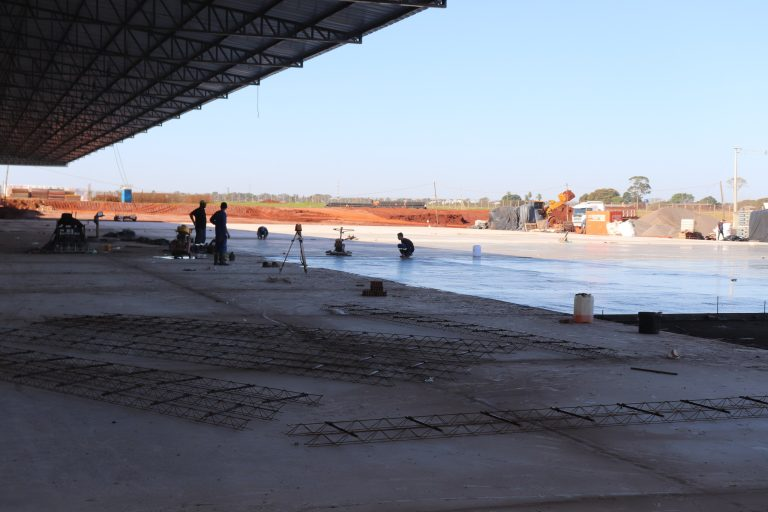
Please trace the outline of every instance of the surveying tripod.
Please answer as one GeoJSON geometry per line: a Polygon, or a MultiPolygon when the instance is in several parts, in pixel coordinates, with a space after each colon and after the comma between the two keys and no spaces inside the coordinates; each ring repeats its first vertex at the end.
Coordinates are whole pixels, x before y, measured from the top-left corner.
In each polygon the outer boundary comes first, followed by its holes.
{"type": "Polygon", "coordinates": [[[295,224],[295,234],[292,240],[283,262],[280,267],[279,273],[281,273],[289,255],[295,241],[298,240],[299,244],[299,256],[300,262],[304,269],[305,273],[307,273],[307,264],[303,245],[302,228],[302,224],[295,224]]]}

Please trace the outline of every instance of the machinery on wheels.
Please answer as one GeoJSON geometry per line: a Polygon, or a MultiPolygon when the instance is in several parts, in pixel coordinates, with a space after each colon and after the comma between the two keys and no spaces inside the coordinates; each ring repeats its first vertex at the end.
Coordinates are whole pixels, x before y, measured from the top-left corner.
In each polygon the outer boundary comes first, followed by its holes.
{"type": "Polygon", "coordinates": [[[346,250],[345,243],[343,243],[347,240],[353,240],[357,238],[353,235],[349,235],[345,238],[343,233],[354,231],[353,229],[346,229],[342,227],[338,228],[334,228],[334,230],[339,232],[338,238],[334,240],[334,245],[333,249],[326,251],[326,255],[337,256],[351,256],[352,252],[346,250]]]}
{"type": "Polygon", "coordinates": [[[191,230],[188,226],[181,224],[176,229],[176,238],[169,243],[169,251],[174,258],[191,257],[191,249],[192,245],[191,230]]]}
{"type": "Polygon", "coordinates": [[[41,250],[45,252],[68,253],[84,253],[87,249],[86,232],[84,224],[77,219],[70,213],[63,213],[57,222],[52,237],[41,250]]]}
{"type": "MultiPolygon", "coordinates": [[[[171,256],[176,259],[181,259],[185,258],[198,259],[201,254],[214,254],[216,247],[216,243],[214,239],[210,243],[204,244],[194,244],[192,232],[195,228],[191,228],[186,225],[182,224],[177,226],[175,239],[171,240],[169,244],[169,251],[171,256]]],[[[231,262],[235,260],[235,252],[228,252],[228,261],[231,262]]]]}

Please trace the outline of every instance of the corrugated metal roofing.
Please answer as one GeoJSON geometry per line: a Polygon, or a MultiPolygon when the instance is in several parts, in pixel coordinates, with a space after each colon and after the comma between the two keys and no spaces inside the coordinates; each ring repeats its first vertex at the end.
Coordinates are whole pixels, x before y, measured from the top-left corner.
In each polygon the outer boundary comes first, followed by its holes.
{"type": "Polygon", "coordinates": [[[286,68],[301,67],[306,60],[345,44],[360,44],[364,36],[429,7],[445,7],[447,0],[3,0],[0,4],[0,164],[27,165],[64,165],[89,153],[143,131],[247,85],[259,83],[263,79],[286,68]]]}

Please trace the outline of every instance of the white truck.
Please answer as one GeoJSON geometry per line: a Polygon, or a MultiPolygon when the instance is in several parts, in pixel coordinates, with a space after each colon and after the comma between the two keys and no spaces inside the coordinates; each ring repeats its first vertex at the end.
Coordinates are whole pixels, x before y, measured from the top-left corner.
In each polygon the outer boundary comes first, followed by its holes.
{"type": "Polygon", "coordinates": [[[601,201],[587,201],[576,204],[573,208],[572,220],[574,227],[581,227],[584,223],[587,211],[605,211],[605,204],[601,201]]]}

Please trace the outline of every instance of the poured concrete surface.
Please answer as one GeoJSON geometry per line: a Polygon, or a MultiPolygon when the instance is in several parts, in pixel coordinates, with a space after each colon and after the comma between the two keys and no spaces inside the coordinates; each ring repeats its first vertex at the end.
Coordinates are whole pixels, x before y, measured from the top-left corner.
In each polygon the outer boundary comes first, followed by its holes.
{"type": "MultiPolygon", "coordinates": [[[[560,323],[566,316],[549,311],[385,281],[387,297],[362,297],[368,278],[312,267],[307,275],[293,263],[282,270],[262,267],[257,243],[241,251],[251,234],[236,230],[230,245],[239,255],[232,266],[213,267],[210,260],[171,260],[159,258],[159,248],[132,243],[113,243],[111,252],[79,255],[25,254],[25,250],[46,240],[53,228],[49,221],[0,221],[2,265],[0,320],[3,328],[23,328],[33,321],[52,316],[117,313],[387,332],[466,337],[466,333],[443,328],[427,328],[351,315],[339,305],[357,304],[494,326],[611,349],[617,357],[585,358],[537,349],[498,355],[452,380],[437,378],[434,383],[397,381],[394,386],[376,386],[270,372],[250,371],[112,354],[77,353],[85,357],[322,394],[319,407],[286,406],[274,421],[252,421],[246,431],[236,431],[0,381],[0,454],[0,510],[19,511],[252,511],[256,510],[439,511],[501,510],[550,511],[763,511],[768,503],[768,418],[695,423],[642,425],[314,448],[285,435],[289,424],[413,415],[757,395],[767,395],[766,352],[673,334],[639,335],[634,327],[605,322],[582,325],[560,323]],[[672,375],[633,371],[635,366],[677,373],[672,375]],[[682,356],[678,359],[666,358],[672,347],[682,356]]],[[[138,223],[123,226],[151,236],[171,237],[174,226],[138,223]]],[[[270,238],[265,253],[273,258],[286,250],[291,236],[270,238]]],[[[30,348],[55,353],[70,352],[41,344],[30,348]]],[[[2,343],[24,346],[8,333],[2,343]]]]}
{"type": "MultiPolygon", "coordinates": [[[[306,253],[310,265],[391,280],[416,286],[424,286],[565,312],[572,311],[574,294],[583,292],[593,294],[596,312],[608,314],[660,311],[668,313],[756,313],[765,311],[768,285],[768,244],[756,242],[736,242],[594,236],[551,233],[415,227],[357,227],[351,232],[358,240],[346,242],[346,248],[354,253],[352,258],[327,257],[324,252],[332,246],[328,238],[336,235],[331,226],[305,226],[304,231],[306,253]],[[401,229],[416,243],[417,249],[413,258],[398,264],[392,262],[397,254],[395,234],[401,229]],[[481,258],[473,257],[473,248],[480,245],[481,258]]],[[[256,240],[246,235],[235,242],[238,249],[282,259],[285,248],[285,236],[293,236],[293,225],[268,226],[278,242],[256,240]]],[[[240,229],[254,231],[256,226],[242,225],[240,229]]]]}

